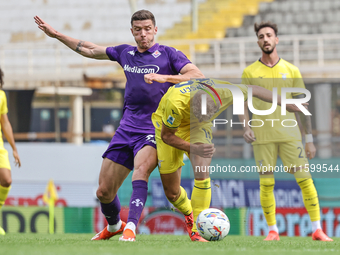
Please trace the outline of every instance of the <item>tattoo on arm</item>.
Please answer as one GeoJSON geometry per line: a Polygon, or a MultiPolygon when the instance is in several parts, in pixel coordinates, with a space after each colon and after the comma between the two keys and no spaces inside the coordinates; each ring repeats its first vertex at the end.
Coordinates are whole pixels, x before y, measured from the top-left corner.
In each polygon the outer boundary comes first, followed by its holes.
{"type": "Polygon", "coordinates": [[[79,41],[76,47],[75,51],[79,53],[81,53],[82,49],[83,46],[85,42],[83,41],[79,41]]]}
{"type": "MultiPolygon", "coordinates": [[[[301,123],[304,129],[306,135],[307,134],[312,134],[312,127],[311,120],[311,116],[307,116],[305,115],[301,112],[299,112],[299,116],[301,121],[301,123]]],[[[306,96],[303,94],[299,94],[301,95],[293,96],[295,98],[303,98],[306,96]]]]}

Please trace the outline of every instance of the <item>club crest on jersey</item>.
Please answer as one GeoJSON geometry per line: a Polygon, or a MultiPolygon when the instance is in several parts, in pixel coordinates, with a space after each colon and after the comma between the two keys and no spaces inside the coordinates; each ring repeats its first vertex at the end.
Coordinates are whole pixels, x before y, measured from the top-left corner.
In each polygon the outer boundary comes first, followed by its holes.
{"type": "Polygon", "coordinates": [[[288,73],[279,73],[282,75],[282,79],[284,80],[288,79],[287,78],[288,73]]]}
{"type": "Polygon", "coordinates": [[[173,123],[175,119],[173,116],[169,115],[167,121],[170,125],[173,125],[173,123]]]}
{"type": "Polygon", "coordinates": [[[265,160],[258,160],[260,167],[264,166],[263,165],[263,161],[265,160]]]}
{"type": "Polygon", "coordinates": [[[147,135],[146,138],[146,140],[155,144],[156,144],[156,142],[154,138],[154,135],[147,135]]]}
{"type": "Polygon", "coordinates": [[[151,54],[153,55],[151,56],[155,56],[153,57],[156,58],[160,56],[162,54],[157,50],[151,54]]]}
{"type": "Polygon", "coordinates": [[[158,167],[161,168],[161,163],[165,160],[158,160],[158,167]]]}
{"type": "Polygon", "coordinates": [[[133,50],[126,52],[133,56],[135,55],[135,53],[133,50]]]}

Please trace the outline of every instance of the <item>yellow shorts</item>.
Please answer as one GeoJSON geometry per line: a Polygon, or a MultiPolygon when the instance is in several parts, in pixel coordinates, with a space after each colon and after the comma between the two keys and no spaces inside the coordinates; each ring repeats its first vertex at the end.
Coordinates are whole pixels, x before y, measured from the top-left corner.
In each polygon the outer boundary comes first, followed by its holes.
{"type": "Polygon", "coordinates": [[[11,168],[10,164],[7,150],[3,148],[0,148],[0,168],[3,168],[11,170],[11,168]]]}
{"type": "Polygon", "coordinates": [[[255,160],[259,170],[267,171],[271,171],[275,168],[277,160],[277,156],[280,156],[281,159],[286,170],[287,169],[292,169],[302,167],[301,169],[304,169],[306,164],[308,165],[308,160],[305,155],[305,150],[303,145],[301,141],[292,141],[288,142],[273,143],[263,144],[259,144],[253,145],[254,153],[255,160]]]}
{"type": "MultiPolygon", "coordinates": [[[[184,165],[183,160],[183,154],[186,153],[188,157],[187,152],[175,148],[171,146],[164,143],[161,138],[161,129],[156,129],[155,133],[157,149],[158,165],[159,170],[160,174],[169,174],[175,172],[184,165]]],[[[189,130],[183,130],[179,129],[175,135],[186,141],[192,143],[211,143],[212,137],[211,125],[208,123],[196,128],[189,130]]]]}

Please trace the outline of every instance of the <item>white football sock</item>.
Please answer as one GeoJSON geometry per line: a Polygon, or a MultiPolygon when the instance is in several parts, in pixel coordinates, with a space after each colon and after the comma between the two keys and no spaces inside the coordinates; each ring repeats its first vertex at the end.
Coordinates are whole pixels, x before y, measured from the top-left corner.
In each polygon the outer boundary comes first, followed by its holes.
{"type": "Polygon", "coordinates": [[[118,231],[121,227],[122,223],[121,219],[117,224],[113,225],[109,225],[107,226],[107,230],[110,232],[114,232],[118,231]]]}
{"type": "Polygon", "coordinates": [[[316,221],[312,222],[312,232],[314,233],[317,229],[321,229],[321,225],[320,221],[316,221]]]}
{"type": "Polygon", "coordinates": [[[276,225],[268,226],[269,231],[276,231],[274,232],[279,233],[277,225],[275,224],[276,225]]]}
{"type": "Polygon", "coordinates": [[[123,230],[127,229],[131,229],[129,230],[133,231],[133,232],[136,236],[136,231],[135,233],[136,229],[136,227],[134,223],[132,222],[128,222],[126,225],[125,229],[123,230]]]}

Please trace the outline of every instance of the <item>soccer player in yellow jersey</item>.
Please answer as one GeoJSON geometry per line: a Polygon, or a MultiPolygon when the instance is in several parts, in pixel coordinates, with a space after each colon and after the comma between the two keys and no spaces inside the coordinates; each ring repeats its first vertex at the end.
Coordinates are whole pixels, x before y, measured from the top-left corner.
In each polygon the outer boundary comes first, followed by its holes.
{"type": "MultiPolygon", "coordinates": [[[[7,140],[11,146],[13,151],[13,155],[15,160],[15,165],[20,167],[21,165],[20,159],[18,154],[13,135],[12,127],[8,119],[7,112],[8,112],[7,105],[7,101],[5,93],[3,90],[0,90],[0,112],[1,116],[0,123],[0,209],[4,204],[10,189],[12,181],[11,176],[10,165],[7,151],[3,145],[2,132],[3,132],[7,140]]],[[[0,67],[0,89],[3,85],[3,73],[0,67]]],[[[0,227],[0,235],[5,235],[4,229],[0,227]]]]}
{"type": "MultiPolygon", "coordinates": [[[[246,101],[247,97],[248,87],[244,85],[234,85],[229,82],[211,79],[197,79],[186,82],[182,82],[170,88],[162,98],[156,111],[152,116],[152,121],[156,129],[155,134],[157,147],[158,165],[165,194],[168,200],[180,211],[185,215],[188,233],[192,241],[206,241],[199,236],[195,223],[198,215],[203,210],[209,208],[211,199],[211,190],[209,172],[204,170],[209,166],[215,149],[212,143],[211,120],[215,118],[224,110],[233,103],[233,96],[230,90],[226,86],[233,86],[238,87],[240,93],[246,101]],[[184,164],[183,159],[183,153],[187,153],[194,170],[194,186],[191,197],[191,203],[188,198],[185,190],[180,186],[181,174],[181,168],[184,164]],[[210,96],[206,96],[207,107],[205,116],[201,112],[201,94],[208,90],[210,96]],[[216,85],[225,85],[224,88],[216,88],[216,85]],[[196,166],[202,169],[202,171],[196,171],[196,166]]],[[[268,90],[262,88],[258,86],[252,86],[253,96],[259,98],[268,102],[272,102],[272,93],[268,90]]],[[[288,105],[288,108],[295,110],[294,105],[288,105]]]]}
{"type": "MultiPolygon", "coordinates": [[[[279,240],[279,235],[276,223],[276,209],[274,193],[274,185],[275,183],[273,171],[264,171],[276,166],[277,156],[279,155],[285,167],[295,176],[296,180],[302,191],[303,200],[312,222],[312,240],[333,241],[322,231],[320,221],[320,210],[317,192],[308,169],[308,158],[311,159],[315,156],[316,150],[313,142],[311,122],[311,117],[300,113],[300,117],[306,136],[305,150],[301,141],[301,135],[294,113],[287,113],[284,117],[278,108],[274,113],[265,116],[253,115],[253,119],[263,120],[263,126],[253,123],[253,126],[261,126],[251,128],[246,124],[244,136],[246,142],[253,144],[254,154],[255,160],[260,170],[260,199],[262,208],[269,228],[269,233],[265,241],[279,240]]],[[[280,94],[281,87],[290,87],[305,88],[301,75],[297,67],[282,59],[278,55],[276,47],[279,41],[277,34],[278,29],[276,24],[269,22],[263,22],[254,26],[258,40],[258,44],[262,51],[262,57],[257,61],[245,68],[242,77],[242,83],[261,86],[271,91],[275,86],[280,94]]],[[[269,109],[271,105],[255,98],[253,102],[255,110],[265,110],[269,109]]],[[[302,98],[306,95],[299,93],[286,94],[286,98],[302,98]]],[[[249,118],[247,111],[244,116],[240,116],[240,120],[248,124],[249,118]]]]}

